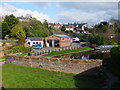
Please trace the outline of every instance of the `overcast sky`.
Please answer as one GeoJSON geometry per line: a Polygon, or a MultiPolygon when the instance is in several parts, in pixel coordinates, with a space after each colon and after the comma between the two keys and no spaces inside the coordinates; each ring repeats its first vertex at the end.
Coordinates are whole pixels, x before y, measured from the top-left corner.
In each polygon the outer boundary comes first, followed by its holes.
{"type": "Polygon", "coordinates": [[[105,20],[107,21],[111,19],[112,18],[118,18],[118,3],[116,2],[33,2],[8,2],[6,3],[4,2],[0,4],[0,16],[3,16],[13,14],[17,17],[20,16],[26,16],[28,14],[32,15],[32,16],[41,21],[48,20],[50,22],[55,22],[66,23],[71,22],[69,23],[76,22],[92,24],[95,24],[99,22],[101,20],[105,20]]]}

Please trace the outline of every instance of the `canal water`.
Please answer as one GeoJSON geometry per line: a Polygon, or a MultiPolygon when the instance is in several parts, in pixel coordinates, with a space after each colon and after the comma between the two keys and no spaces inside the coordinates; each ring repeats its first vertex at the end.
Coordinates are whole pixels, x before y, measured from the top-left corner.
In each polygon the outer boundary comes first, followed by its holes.
{"type": "Polygon", "coordinates": [[[66,58],[79,59],[97,59],[95,60],[100,59],[102,60],[110,57],[110,52],[104,52],[104,53],[101,51],[95,51],[94,50],[90,51],[80,52],[68,54],[58,56],[54,56],[54,58],[66,58]]]}

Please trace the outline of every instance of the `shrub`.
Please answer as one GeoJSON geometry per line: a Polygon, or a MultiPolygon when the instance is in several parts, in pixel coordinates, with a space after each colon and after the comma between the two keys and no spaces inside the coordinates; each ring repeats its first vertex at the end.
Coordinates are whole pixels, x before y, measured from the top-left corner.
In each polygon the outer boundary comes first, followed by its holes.
{"type": "Polygon", "coordinates": [[[116,60],[120,58],[120,51],[118,47],[113,47],[110,51],[110,52],[112,59],[115,59],[116,60]]]}
{"type": "Polygon", "coordinates": [[[112,72],[120,77],[120,72],[119,68],[120,64],[120,51],[118,47],[115,47],[110,50],[111,57],[109,65],[109,67],[112,72]]]}
{"type": "Polygon", "coordinates": [[[101,36],[97,35],[95,36],[91,36],[89,39],[90,43],[99,45],[103,45],[104,43],[104,38],[101,36]]]}
{"type": "Polygon", "coordinates": [[[22,45],[18,46],[14,46],[11,50],[11,53],[21,53],[19,52],[23,53],[27,53],[31,52],[31,48],[29,47],[25,47],[22,45]]]}

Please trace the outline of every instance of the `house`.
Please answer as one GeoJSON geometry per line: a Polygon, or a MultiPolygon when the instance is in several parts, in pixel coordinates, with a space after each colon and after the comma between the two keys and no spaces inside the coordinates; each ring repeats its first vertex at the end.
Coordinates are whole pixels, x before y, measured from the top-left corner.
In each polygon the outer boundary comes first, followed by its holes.
{"type": "Polygon", "coordinates": [[[46,47],[64,47],[71,46],[72,42],[72,40],[69,36],[60,34],[55,34],[51,36],[45,38],[45,41],[46,47]]]}
{"type": "Polygon", "coordinates": [[[18,21],[28,21],[33,17],[30,15],[26,15],[25,17],[21,16],[22,17],[16,17],[20,20],[18,21]]]}
{"type": "Polygon", "coordinates": [[[57,28],[55,29],[59,29],[63,26],[59,23],[50,23],[49,22],[48,27],[57,28]]]}
{"type": "Polygon", "coordinates": [[[117,37],[117,34],[105,33],[102,35],[105,37],[111,38],[115,38],[116,35],[117,37]]]}
{"type": "Polygon", "coordinates": [[[74,31],[75,26],[71,25],[65,25],[66,29],[66,31],[74,31]]]}
{"type": "Polygon", "coordinates": [[[41,47],[45,46],[44,45],[44,38],[42,37],[27,37],[26,42],[26,43],[30,45],[30,47],[33,45],[37,44],[41,44],[41,47]]]}
{"type": "Polygon", "coordinates": [[[86,33],[85,28],[89,26],[88,25],[87,23],[75,23],[75,21],[72,25],[72,23],[65,24],[66,30],[67,31],[72,31],[76,33],[86,33]]]}

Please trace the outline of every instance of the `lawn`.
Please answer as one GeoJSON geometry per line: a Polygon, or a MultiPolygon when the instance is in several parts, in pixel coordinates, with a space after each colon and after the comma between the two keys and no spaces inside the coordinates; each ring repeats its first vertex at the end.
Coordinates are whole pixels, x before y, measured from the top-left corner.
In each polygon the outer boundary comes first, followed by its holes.
{"type": "Polygon", "coordinates": [[[12,65],[8,64],[4,64],[3,67],[3,73],[2,71],[3,77],[3,84],[4,88],[77,88],[75,87],[84,88],[90,88],[97,87],[99,84],[99,82],[98,82],[93,79],[84,79],[87,77],[76,78],[72,78],[76,75],[74,74],[70,74],[58,72],[45,70],[37,68],[28,67],[22,66],[12,65]]]}
{"type": "Polygon", "coordinates": [[[93,48],[87,47],[82,47],[80,48],[75,49],[71,50],[67,50],[61,51],[58,52],[54,51],[48,54],[42,56],[44,56],[48,57],[55,56],[65,54],[71,53],[78,52],[86,50],[89,50],[93,48]]]}

